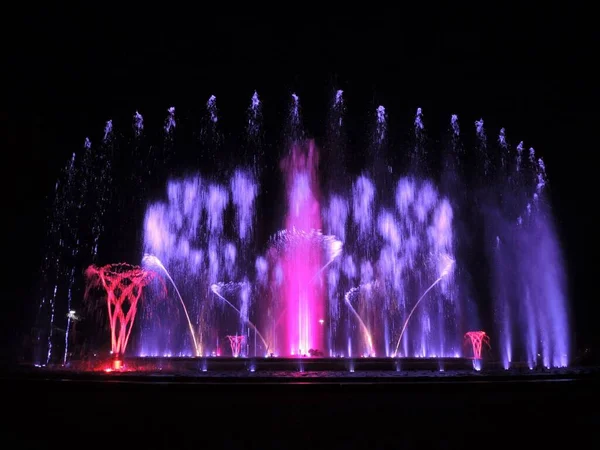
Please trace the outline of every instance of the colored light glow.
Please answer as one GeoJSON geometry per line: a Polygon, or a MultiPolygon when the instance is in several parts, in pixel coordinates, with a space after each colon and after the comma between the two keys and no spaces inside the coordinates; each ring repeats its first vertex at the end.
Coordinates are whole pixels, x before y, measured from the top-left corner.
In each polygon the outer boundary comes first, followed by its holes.
{"type": "Polygon", "coordinates": [[[117,263],[100,267],[93,265],[89,266],[85,272],[87,281],[85,297],[90,300],[91,289],[95,287],[102,287],[106,293],[106,304],[110,329],[111,343],[111,353],[115,355],[124,355],[136,316],[138,303],[142,295],[144,287],[157,277],[162,280],[154,271],[144,269],[140,267],[124,263],[117,263]]]}
{"type": "MultiPolygon", "coordinates": [[[[303,245],[295,245],[288,247],[282,257],[282,263],[284,276],[283,299],[285,306],[285,348],[296,350],[300,354],[305,353],[310,349],[324,349],[324,336],[323,327],[318,326],[319,320],[325,313],[325,294],[321,283],[313,282],[314,277],[322,269],[322,247],[311,240],[307,240],[303,245]]],[[[321,228],[321,219],[318,195],[318,182],[317,175],[318,153],[313,141],[309,141],[306,150],[297,144],[293,146],[290,154],[283,162],[282,166],[287,175],[288,207],[286,222],[286,229],[308,233],[321,228]]]]}
{"type": "MultiPolygon", "coordinates": [[[[245,339],[245,335],[233,335],[235,336],[228,335],[227,338],[229,339],[231,347],[232,352],[232,356],[236,358],[240,355],[242,345],[245,339]]],[[[217,356],[219,356],[218,353],[217,356]]]]}
{"type": "MultiPolygon", "coordinates": [[[[130,333],[136,334],[137,351],[153,356],[219,355],[219,338],[231,331],[246,336],[249,352],[253,342],[255,355],[271,354],[315,356],[315,349],[330,355],[374,356],[459,357],[463,332],[479,328],[479,318],[467,301],[473,261],[465,257],[464,241],[472,239],[472,226],[482,227],[488,262],[493,278],[488,287],[495,303],[494,322],[498,353],[505,368],[525,359],[529,366],[561,367],[569,363],[569,327],[560,250],[544,193],[547,182],[544,162],[522,143],[513,148],[502,128],[496,144],[488,137],[482,119],[475,123],[476,142],[483,186],[464,187],[459,172],[448,166],[451,186],[438,185],[411,162],[430,164],[424,157],[428,118],[419,107],[414,120],[415,149],[409,149],[411,163],[403,176],[382,178],[372,161],[395,149],[389,147],[386,107],[376,107],[368,157],[356,178],[345,177],[343,162],[334,155],[325,179],[316,179],[318,154],[312,141],[305,144],[299,97],[293,96],[286,135],[293,143],[284,162],[286,209],[277,256],[254,253],[263,243],[256,240],[255,226],[263,220],[257,198],[264,191],[260,184],[264,157],[261,102],[255,92],[248,112],[248,135],[253,147],[253,161],[234,161],[228,180],[212,174],[194,174],[181,179],[171,178],[167,166],[161,177],[167,177],[167,199],[150,203],[146,212],[143,250],[156,254],[154,269],[173,284],[187,322],[166,302],[147,302],[148,314],[135,315],[137,300],[121,299],[121,286],[114,288],[115,305],[108,306],[112,348],[116,356],[125,351],[130,333]],[[482,217],[467,217],[464,206],[474,200],[481,203],[482,217]],[[236,312],[236,326],[215,308],[218,304],[236,312]],[[343,293],[358,292],[344,307],[343,293]]],[[[86,140],[83,158],[71,159],[57,187],[56,214],[50,228],[57,247],[49,256],[44,275],[49,280],[42,297],[42,332],[49,359],[62,321],[66,332],[59,343],[65,357],[81,311],[71,296],[82,261],[95,260],[112,187],[110,167],[118,122],[107,121],[99,147],[86,140]],[[80,243],[75,220],[81,209],[93,214],[90,242],[80,243]],[[87,180],[81,190],[97,190],[97,196],[78,198],[80,175],[87,180]]],[[[333,141],[327,151],[346,145],[343,127],[345,110],[342,91],[335,92],[329,125],[333,141]]],[[[215,135],[219,119],[214,95],[206,103],[206,120],[201,135],[208,153],[213,148],[206,136],[215,135]]],[[[447,156],[460,162],[463,149],[457,115],[450,120],[452,137],[447,156]]],[[[164,125],[165,152],[176,151],[175,108],[171,107],[164,125]]],[[[136,140],[144,134],[144,118],[136,112],[133,123],[136,140]]],[[[486,339],[478,343],[469,337],[476,360],[486,339]]]]}
{"type": "Polygon", "coordinates": [[[482,346],[484,344],[490,347],[490,340],[488,335],[483,331],[470,331],[465,334],[465,339],[471,343],[473,352],[473,358],[477,360],[481,359],[482,346]]]}

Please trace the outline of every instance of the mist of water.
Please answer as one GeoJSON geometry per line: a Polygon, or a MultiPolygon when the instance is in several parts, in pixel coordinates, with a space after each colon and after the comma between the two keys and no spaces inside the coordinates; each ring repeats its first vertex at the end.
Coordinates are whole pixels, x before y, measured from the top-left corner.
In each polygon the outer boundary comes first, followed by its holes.
{"type": "MultiPolygon", "coordinates": [[[[149,176],[167,179],[163,196],[149,200],[143,219],[143,251],[153,256],[172,283],[176,301],[154,299],[148,291],[132,348],[145,355],[220,355],[227,336],[245,335],[242,356],[276,354],[284,356],[303,354],[442,357],[463,354],[463,333],[480,327],[479,307],[488,302],[469,284],[475,269],[466,252],[476,246],[485,250],[486,266],[493,277],[486,294],[492,302],[494,330],[487,330],[506,368],[519,359],[531,365],[564,366],[569,362],[569,326],[563,264],[547,194],[549,184],[543,160],[521,143],[513,148],[503,127],[495,140],[488,138],[483,119],[475,121],[473,148],[478,170],[470,185],[461,169],[465,151],[458,115],[451,116],[442,177],[434,176],[423,110],[418,108],[413,122],[414,145],[406,151],[406,164],[399,171],[390,147],[390,112],[382,105],[374,109],[371,141],[367,146],[375,157],[360,171],[349,176],[347,170],[319,172],[320,151],[315,141],[306,141],[299,96],[293,93],[284,129],[286,138],[281,167],[284,178],[280,228],[267,242],[257,243],[257,227],[265,221],[264,203],[260,203],[264,137],[262,103],[254,91],[247,113],[245,163],[222,172],[206,165],[203,173],[174,176],[167,168],[177,153],[175,106],[168,109],[163,131],[164,145],[149,157],[158,161],[157,170],[137,168],[136,184],[149,176]],[[371,166],[383,161],[388,169],[385,177],[371,166]]],[[[95,261],[109,243],[105,236],[118,174],[112,165],[119,142],[112,121],[107,121],[96,147],[86,140],[82,157],[70,159],[56,186],[53,210],[48,227],[48,250],[44,265],[37,334],[43,362],[51,362],[58,341],[64,363],[69,352],[71,319],[67,316],[77,299],[78,267],[95,261]]],[[[199,132],[202,147],[216,163],[223,142],[215,96],[210,96],[199,132]]],[[[340,89],[332,96],[328,143],[338,149],[346,146],[344,94],[340,89]]],[[[143,115],[135,111],[132,129],[137,148],[141,151],[146,130],[143,115]]]]}

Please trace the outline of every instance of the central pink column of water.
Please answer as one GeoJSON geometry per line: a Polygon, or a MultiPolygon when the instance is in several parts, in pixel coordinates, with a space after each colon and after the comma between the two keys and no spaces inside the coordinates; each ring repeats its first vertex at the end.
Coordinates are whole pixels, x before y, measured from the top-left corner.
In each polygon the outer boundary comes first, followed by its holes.
{"type": "MultiPolygon", "coordinates": [[[[306,239],[298,241],[287,250],[283,257],[284,284],[283,290],[286,319],[286,328],[284,332],[286,351],[292,355],[307,354],[310,349],[324,351],[324,327],[323,323],[325,312],[323,285],[314,277],[322,267],[322,249],[319,242],[306,239]]],[[[293,146],[290,156],[282,163],[287,177],[288,211],[286,218],[286,229],[290,232],[309,232],[321,229],[321,218],[318,197],[318,181],[317,176],[318,154],[313,141],[309,141],[306,151],[297,145],[293,146]]]]}

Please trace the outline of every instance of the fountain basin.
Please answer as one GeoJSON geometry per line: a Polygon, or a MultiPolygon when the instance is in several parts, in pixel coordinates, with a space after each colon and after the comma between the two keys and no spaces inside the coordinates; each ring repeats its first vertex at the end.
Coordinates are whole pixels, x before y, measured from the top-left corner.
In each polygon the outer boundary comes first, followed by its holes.
{"type": "MultiPolygon", "coordinates": [[[[275,357],[252,358],[238,357],[150,357],[128,357],[123,359],[120,370],[129,372],[186,374],[202,372],[234,373],[239,372],[281,372],[285,373],[308,372],[350,372],[354,371],[369,372],[386,372],[453,371],[473,371],[473,359],[463,357],[441,358],[393,358],[359,357],[355,358],[343,357],[275,357]]],[[[94,361],[72,361],[69,365],[69,369],[80,371],[116,371],[113,359],[94,361]]],[[[483,362],[482,366],[488,369],[500,369],[502,364],[493,362],[483,362]]]]}

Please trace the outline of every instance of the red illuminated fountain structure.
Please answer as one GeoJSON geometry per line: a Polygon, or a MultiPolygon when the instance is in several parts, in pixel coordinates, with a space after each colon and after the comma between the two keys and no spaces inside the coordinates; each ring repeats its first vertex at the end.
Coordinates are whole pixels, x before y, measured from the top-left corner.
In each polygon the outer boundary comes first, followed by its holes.
{"type": "Polygon", "coordinates": [[[490,347],[490,340],[488,335],[483,331],[470,331],[465,334],[465,340],[470,341],[473,351],[473,358],[477,360],[481,359],[482,346],[484,344],[490,347]]]}
{"type": "Polygon", "coordinates": [[[232,353],[233,357],[237,358],[240,354],[241,352],[241,348],[244,341],[245,337],[244,335],[228,335],[227,338],[229,339],[232,351],[232,353]]]}
{"type": "MultiPolygon", "coordinates": [[[[87,281],[85,297],[89,305],[98,306],[91,302],[92,297],[90,294],[93,288],[102,288],[106,293],[106,301],[111,339],[111,349],[114,359],[112,369],[117,370],[123,369],[122,361],[136,316],[138,303],[142,296],[143,288],[156,279],[163,281],[161,277],[153,271],[125,263],[116,263],[100,267],[93,265],[89,266],[85,272],[87,281]]],[[[164,291],[164,281],[162,285],[164,291]]]]}

